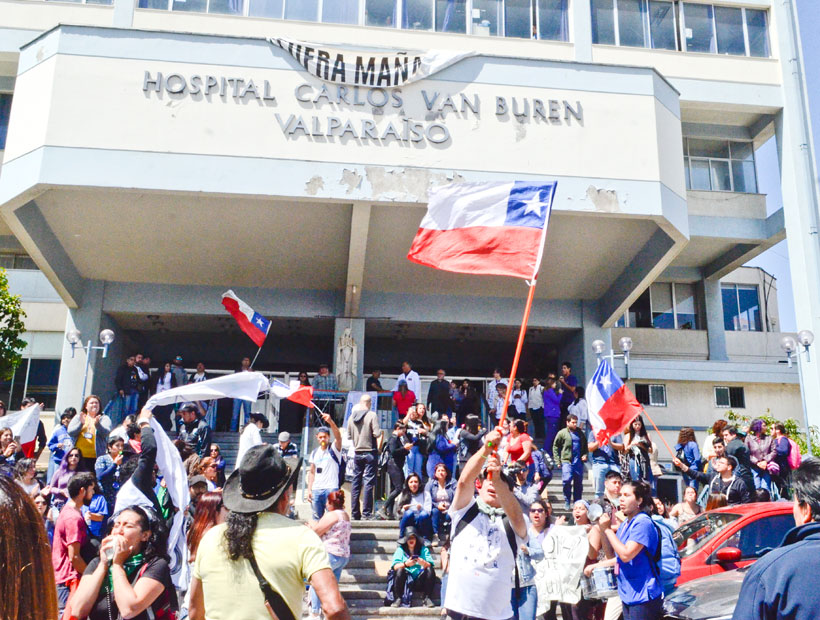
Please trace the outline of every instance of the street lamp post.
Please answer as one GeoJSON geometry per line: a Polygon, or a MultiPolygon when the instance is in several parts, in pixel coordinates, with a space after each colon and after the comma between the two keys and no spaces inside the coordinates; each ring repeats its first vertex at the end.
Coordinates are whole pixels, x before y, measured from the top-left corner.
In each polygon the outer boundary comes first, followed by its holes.
{"type": "Polygon", "coordinates": [[[107,357],[110,344],[114,341],[115,335],[113,331],[109,329],[102,330],[99,335],[99,339],[103,346],[93,346],[90,338],[85,345],[81,345],[81,331],[74,329],[66,333],[66,339],[71,347],[72,359],[75,355],[75,350],[79,345],[86,353],[86,358],[83,382],[81,400],[85,398],[91,351],[96,350],[101,350],[103,359],[107,357]]]}
{"type": "Polygon", "coordinates": [[[610,347],[609,354],[605,353],[607,347],[603,340],[596,340],[592,342],[592,348],[599,361],[603,358],[609,359],[611,365],[614,367],[614,360],[617,358],[624,358],[626,379],[629,379],[629,358],[630,352],[633,346],[633,341],[629,336],[620,337],[619,343],[622,353],[617,355],[610,347]]]}
{"type": "Polygon", "coordinates": [[[793,337],[789,335],[783,336],[780,340],[780,347],[786,353],[788,366],[792,368],[792,359],[796,357],[798,368],[798,374],[805,428],[807,448],[809,454],[811,454],[811,440],[808,414],[805,397],[802,372],[803,368],[801,359],[804,354],[807,362],[811,362],[810,349],[814,339],[814,334],[809,330],[801,330],[797,335],[797,340],[793,337]]]}

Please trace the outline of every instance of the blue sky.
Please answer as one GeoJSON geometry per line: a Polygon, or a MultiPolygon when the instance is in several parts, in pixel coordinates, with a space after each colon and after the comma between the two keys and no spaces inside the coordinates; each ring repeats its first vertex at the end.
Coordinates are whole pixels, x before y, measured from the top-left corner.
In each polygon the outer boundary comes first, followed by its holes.
{"type": "MultiPolygon", "coordinates": [[[[797,2],[803,50],[803,57],[808,88],[815,153],[820,152],[820,142],[817,135],[820,130],[820,39],[817,34],[820,23],[820,14],[813,6],[817,0],[792,0],[797,2]]],[[[788,255],[787,242],[783,241],[748,264],[761,267],[777,278],[779,313],[780,315],[780,331],[796,331],[796,326],[788,255]]],[[[769,213],[783,206],[779,188],[778,169],[774,139],[772,139],[757,152],[759,188],[761,192],[767,194],[767,206],[769,213]]]]}

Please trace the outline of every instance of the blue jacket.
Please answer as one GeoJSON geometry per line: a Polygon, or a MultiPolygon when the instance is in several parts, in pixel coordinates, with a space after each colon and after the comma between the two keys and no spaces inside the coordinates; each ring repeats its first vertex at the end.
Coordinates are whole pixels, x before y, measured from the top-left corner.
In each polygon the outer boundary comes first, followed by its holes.
{"type": "Polygon", "coordinates": [[[684,445],[679,443],[675,445],[675,449],[676,453],[682,449],[684,457],[682,460],[686,463],[688,467],[699,471],[701,468],[701,456],[700,451],[696,442],[690,441],[684,445]]]}
{"type": "Polygon", "coordinates": [[[815,620],[820,618],[820,591],[817,587],[817,569],[820,565],[820,523],[814,522],[792,529],[786,534],[780,547],[768,553],[752,565],[744,579],[732,620],[815,620]]]}
{"type": "Polygon", "coordinates": [[[458,446],[448,440],[446,436],[442,435],[437,435],[434,443],[431,443],[426,468],[428,478],[434,478],[435,468],[439,463],[445,463],[452,477],[455,471],[455,467],[456,453],[458,446]]]}

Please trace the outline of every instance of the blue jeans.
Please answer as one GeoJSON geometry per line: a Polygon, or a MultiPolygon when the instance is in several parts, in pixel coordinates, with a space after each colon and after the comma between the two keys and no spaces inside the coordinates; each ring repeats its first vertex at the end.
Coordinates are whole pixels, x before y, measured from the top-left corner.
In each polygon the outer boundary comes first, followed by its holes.
{"type": "Polygon", "coordinates": [[[244,425],[245,417],[249,416],[251,409],[251,402],[239,399],[233,399],[233,409],[232,413],[231,426],[230,428],[231,432],[237,432],[240,427],[244,425]],[[243,410],[244,414],[242,420],[240,420],[240,410],[243,410]]]}
{"type": "Polygon", "coordinates": [[[562,463],[562,480],[564,497],[566,502],[570,504],[582,498],[582,494],[584,470],[584,466],[582,461],[579,460],[572,463],[562,463]]]}
{"type": "Polygon", "coordinates": [[[411,473],[415,473],[423,480],[425,475],[424,468],[424,455],[420,452],[418,447],[414,445],[408,454],[406,460],[406,466],[407,476],[411,473]]]}
{"type": "Polygon", "coordinates": [[[312,501],[313,519],[317,521],[323,516],[326,510],[326,504],[328,495],[338,489],[312,489],[312,501]]]}
{"type": "MultiPolygon", "coordinates": [[[[349,557],[338,556],[328,553],[331,569],[338,583],[342,571],[349,561],[349,557]]],[[[312,585],[309,589],[310,609],[314,614],[318,614],[320,610],[320,601],[312,585]]]]}
{"type": "Polygon", "coordinates": [[[517,601],[515,595],[515,589],[513,588],[511,594],[511,602],[514,614],[513,616],[514,620],[535,620],[537,603],[537,595],[536,586],[532,585],[519,587],[519,595],[517,601]]]}
{"type": "Polygon", "coordinates": [[[429,540],[432,536],[432,532],[431,515],[423,510],[417,512],[409,509],[403,515],[399,523],[400,533],[400,537],[404,536],[406,527],[410,526],[414,526],[422,536],[429,540]]]}
{"type": "Polygon", "coordinates": [[[138,409],[139,393],[135,391],[134,393],[125,395],[123,417],[128,415],[132,415],[138,413],[138,409]]]}
{"type": "Polygon", "coordinates": [[[663,616],[663,597],[659,597],[648,602],[630,605],[623,603],[623,614],[624,620],[660,620],[663,616]]]}
{"type": "Polygon", "coordinates": [[[449,515],[445,512],[440,511],[435,505],[432,510],[431,519],[433,533],[438,534],[440,538],[444,538],[442,531],[449,526],[451,521],[449,515]]]}
{"type": "Polygon", "coordinates": [[[592,466],[594,491],[597,498],[604,497],[605,493],[605,484],[606,474],[610,471],[615,471],[620,473],[620,468],[614,464],[606,463],[597,463],[593,462],[592,466]]]}
{"type": "Polygon", "coordinates": [[[559,429],[560,418],[546,417],[545,415],[545,434],[544,451],[553,457],[553,443],[559,429]]]}
{"type": "Polygon", "coordinates": [[[755,489],[764,489],[771,492],[771,477],[768,471],[763,471],[755,465],[752,467],[752,471],[755,489]]]}

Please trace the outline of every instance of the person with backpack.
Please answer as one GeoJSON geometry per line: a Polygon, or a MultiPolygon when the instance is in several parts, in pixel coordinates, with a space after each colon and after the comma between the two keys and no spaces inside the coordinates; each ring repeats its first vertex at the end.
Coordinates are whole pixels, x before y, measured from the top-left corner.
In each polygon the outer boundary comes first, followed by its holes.
{"type": "Polygon", "coordinates": [[[681,559],[673,536],[674,528],[670,526],[670,519],[664,518],[664,515],[660,513],[657,502],[653,498],[653,506],[650,515],[660,536],[661,543],[658,551],[653,558],[656,565],[663,590],[664,596],[672,592],[681,573],[681,559]]]}
{"type": "Polygon", "coordinates": [[[501,594],[510,591],[510,578],[517,573],[515,566],[518,549],[527,539],[527,526],[522,510],[512,491],[510,482],[502,472],[501,465],[494,453],[501,441],[501,434],[497,429],[487,433],[483,448],[474,454],[466,464],[458,481],[450,512],[453,523],[452,528],[449,581],[443,606],[452,620],[507,620],[514,616],[510,597],[501,594]]]}
{"type": "Polygon", "coordinates": [[[478,415],[466,415],[465,423],[459,432],[457,437],[458,443],[458,470],[462,471],[468,461],[475,453],[479,451],[482,445],[482,440],[487,431],[480,427],[480,420],[478,415]]]}
{"type": "Polygon", "coordinates": [[[776,423],[773,428],[773,443],[775,451],[775,456],[773,461],[777,466],[778,472],[773,475],[773,480],[777,486],[782,497],[789,498],[791,472],[799,467],[802,460],[799,447],[787,434],[785,427],[782,423],[776,423]]]}
{"type": "Polygon", "coordinates": [[[413,445],[406,437],[406,427],[402,421],[397,421],[392,434],[380,452],[379,465],[380,472],[386,471],[389,477],[391,490],[384,503],[383,507],[377,512],[377,516],[385,520],[391,520],[395,519],[394,510],[395,499],[401,494],[404,482],[403,469],[408,452],[412,449],[413,445]]]}
{"type": "Polygon", "coordinates": [[[661,549],[661,536],[649,514],[654,505],[649,484],[643,481],[630,481],[622,486],[620,500],[620,511],[626,520],[619,519],[617,513],[611,517],[605,511],[599,519],[599,526],[606,540],[616,554],[618,595],[622,604],[624,620],[661,620],[663,613],[663,586],[656,560],[661,549]]]}
{"type": "Polygon", "coordinates": [[[346,462],[342,455],[342,437],[339,429],[330,415],[326,413],[321,416],[327,426],[319,427],[316,432],[316,436],[319,446],[313,450],[309,458],[310,467],[307,481],[308,499],[312,504],[313,520],[318,522],[324,514],[328,495],[340,488],[339,480],[346,468],[346,462]],[[329,443],[331,432],[333,436],[333,443],[329,443]]]}

